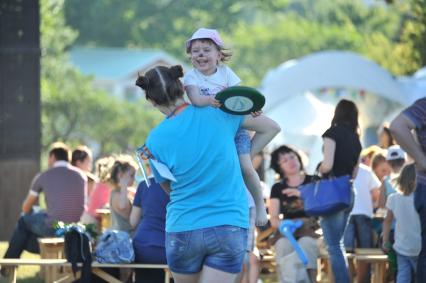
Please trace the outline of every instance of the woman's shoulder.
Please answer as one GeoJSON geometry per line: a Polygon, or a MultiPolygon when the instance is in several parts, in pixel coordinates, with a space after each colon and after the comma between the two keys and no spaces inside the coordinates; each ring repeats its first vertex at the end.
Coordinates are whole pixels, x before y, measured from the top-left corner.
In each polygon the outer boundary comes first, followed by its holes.
{"type": "Polygon", "coordinates": [[[302,184],[302,185],[313,182],[315,178],[315,176],[313,175],[307,174],[306,173],[305,178],[302,184]]]}
{"type": "Polygon", "coordinates": [[[273,198],[277,198],[282,195],[282,190],[287,187],[285,180],[280,180],[272,185],[270,197],[273,198]]]}
{"type": "Polygon", "coordinates": [[[272,185],[271,190],[272,191],[279,190],[285,186],[285,185],[281,179],[280,181],[278,181],[272,185]]]}
{"type": "Polygon", "coordinates": [[[322,137],[331,137],[335,135],[336,131],[336,126],[332,125],[334,126],[329,127],[323,134],[322,137]]]}
{"type": "Polygon", "coordinates": [[[349,137],[353,136],[353,137],[358,139],[358,135],[354,132],[348,127],[343,125],[333,125],[330,127],[323,133],[322,137],[326,137],[335,140],[339,138],[343,138],[347,139],[349,137]]]}

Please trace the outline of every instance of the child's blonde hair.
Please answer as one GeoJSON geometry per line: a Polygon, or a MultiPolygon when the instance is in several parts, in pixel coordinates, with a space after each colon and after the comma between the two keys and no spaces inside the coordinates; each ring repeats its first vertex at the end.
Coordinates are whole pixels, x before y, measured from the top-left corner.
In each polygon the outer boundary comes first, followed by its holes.
{"type": "Polygon", "coordinates": [[[396,180],[397,190],[402,194],[407,196],[414,192],[416,188],[416,172],[414,163],[411,163],[404,166],[396,180]]]}
{"type": "Polygon", "coordinates": [[[110,179],[110,175],[111,169],[114,163],[114,158],[111,156],[107,156],[109,157],[104,157],[97,160],[95,166],[96,174],[99,179],[99,181],[104,183],[108,181],[110,179]]]}

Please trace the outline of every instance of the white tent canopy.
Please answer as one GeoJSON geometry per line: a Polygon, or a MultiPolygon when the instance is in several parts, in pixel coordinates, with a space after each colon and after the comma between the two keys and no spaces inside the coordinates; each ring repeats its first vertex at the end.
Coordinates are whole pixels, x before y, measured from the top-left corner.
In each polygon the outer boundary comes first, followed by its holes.
{"type": "Polygon", "coordinates": [[[426,80],[426,66],[424,66],[424,67],[416,71],[414,75],[412,76],[417,79],[421,79],[426,80]]]}
{"type": "Polygon", "coordinates": [[[280,106],[281,102],[294,95],[299,95],[310,90],[315,90],[323,88],[349,88],[363,90],[405,105],[407,104],[407,99],[400,84],[384,69],[372,61],[352,52],[334,51],[325,51],[312,54],[304,57],[298,60],[293,60],[285,62],[278,67],[269,71],[263,80],[261,86],[261,91],[265,95],[267,103],[265,109],[267,111],[280,106]]]}
{"type": "Polygon", "coordinates": [[[308,172],[313,172],[316,165],[321,159],[321,147],[322,141],[321,136],[330,124],[334,110],[334,106],[323,102],[309,92],[305,92],[304,94],[293,96],[284,102],[278,107],[274,108],[267,112],[267,116],[273,119],[282,127],[283,131],[272,141],[270,146],[274,148],[282,144],[291,144],[301,150],[309,156],[309,163],[305,163],[308,172]]]}
{"type": "Polygon", "coordinates": [[[415,73],[413,77],[400,77],[398,78],[398,82],[403,90],[407,95],[407,105],[410,105],[418,99],[419,99],[426,96],[426,67],[422,69],[421,69],[415,73]],[[423,77],[419,76],[423,74],[423,77]]]}
{"type": "Polygon", "coordinates": [[[291,97],[286,101],[282,103],[279,107],[274,108],[267,112],[268,117],[273,119],[285,129],[286,134],[288,133],[302,135],[308,135],[321,136],[322,134],[328,127],[332,118],[334,110],[334,106],[329,104],[324,103],[314,96],[312,93],[307,92],[303,94],[291,97]]]}

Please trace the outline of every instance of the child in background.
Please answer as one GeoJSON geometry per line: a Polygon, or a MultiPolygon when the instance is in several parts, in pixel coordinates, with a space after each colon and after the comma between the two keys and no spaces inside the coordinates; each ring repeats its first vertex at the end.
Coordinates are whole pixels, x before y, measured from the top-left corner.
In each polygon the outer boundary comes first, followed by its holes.
{"type": "Polygon", "coordinates": [[[391,225],[394,217],[396,221],[395,236],[395,242],[393,248],[397,254],[397,265],[398,267],[396,283],[400,283],[411,282],[412,275],[416,273],[417,261],[418,256],[421,250],[421,233],[419,216],[415,209],[414,204],[413,193],[416,187],[415,176],[415,169],[414,164],[407,164],[402,170],[397,180],[397,192],[389,195],[386,205],[388,211],[383,224],[383,251],[388,252],[390,247],[389,237],[391,225]]]}
{"type": "Polygon", "coordinates": [[[132,234],[133,229],[130,223],[130,215],[132,207],[131,201],[129,197],[130,192],[128,189],[134,184],[137,165],[131,156],[127,155],[121,155],[116,158],[114,165],[112,167],[110,175],[110,181],[112,185],[112,189],[110,195],[111,225],[111,229],[125,231],[132,234]]]}
{"type": "Polygon", "coordinates": [[[95,176],[91,173],[92,167],[92,160],[93,162],[92,155],[93,157],[92,152],[88,147],[84,145],[79,145],[74,151],[73,149],[72,155],[71,164],[76,167],[83,171],[86,175],[88,179],[87,194],[88,198],[93,190],[93,189],[96,182],[96,176],[95,176]]]}
{"type": "MultiPolygon", "coordinates": [[[[186,51],[190,56],[194,68],[185,74],[184,79],[184,84],[186,92],[192,104],[196,106],[203,107],[207,106],[220,107],[220,102],[215,99],[215,95],[219,92],[229,87],[238,85],[241,81],[239,77],[227,66],[223,63],[230,59],[231,53],[224,48],[224,44],[220,37],[219,33],[213,29],[199,28],[186,43],[186,51]]],[[[259,177],[252,164],[251,157],[262,150],[251,145],[250,137],[247,131],[240,129],[235,136],[235,141],[242,171],[245,183],[253,198],[256,206],[256,226],[264,226],[268,221],[259,177]]]]}
{"type": "Polygon", "coordinates": [[[381,187],[380,188],[379,207],[384,207],[386,203],[387,198],[390,194],[395,192],[396,190],[392,184],[392,180],[396,179],[399,175],[401,170],[406,162],[406,155],[405,151],[401,149],[400,145],[391,145],[387,150],[386,159],[391,169],[391,173],[389,176],[385,176],[381,187]]]}
{"type": "Polygon", "coordinates": [[[80,221],[85,224],[95,224],[100,225],[101,217],[97,215],[96,210],[102,208],[108,204],[111,189],[109,181],[111,168],[114,163],[114,157],[105,157],[97,160],[95,166],[96,174],[98,181],[95,185],[93,190],[89,197],[88,203],[82,216],[80,221]]]}
{"type": "Polygon", "coordinates": [[[384,155],[380,152],[377,152],[373,157],[371,163],[371,167],[373,171],[379,180],[379,181],[383,182],[385,177],[390,175],[391,173],[391,168],[384,155]]]}

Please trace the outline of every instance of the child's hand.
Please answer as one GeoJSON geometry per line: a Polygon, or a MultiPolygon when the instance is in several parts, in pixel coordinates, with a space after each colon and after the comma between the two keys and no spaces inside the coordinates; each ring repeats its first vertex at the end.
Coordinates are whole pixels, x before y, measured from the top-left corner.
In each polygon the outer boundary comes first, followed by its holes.
{"type": "Polygon", "coordinates": [[[256,117],[260,116],[263,112],[264,111],[261,110],[257,111],[251,112],[252,117],[256,117]]]}
{"type": "Polygon", "coordinates": [[[389,242],[383,242],[382,247],[383,252],[386,254],[390,251],[391,243],[389,242]]]}
{"type": "Polygon", "coordinates": [[[129,172],[124,172],[120,174],[119,175],[119,185],[121,189],[125,189],[127,190],[128,185],[130,181],[131,177],[130,174],[132,174],[128,171],[129,172]]]}
{"type": "Polygon", "coordinates": [[[209,99],[209,105],[213,106],[211,107],[215,107],[217,108],[221,107],[221,105],[220,101],[216,100],[213,96],[210,96],[209,99]]]}

